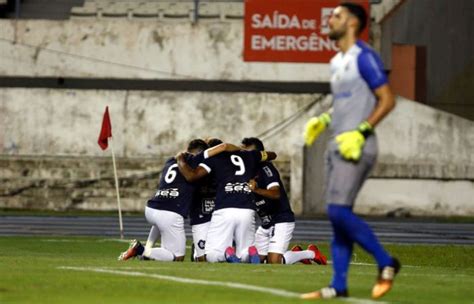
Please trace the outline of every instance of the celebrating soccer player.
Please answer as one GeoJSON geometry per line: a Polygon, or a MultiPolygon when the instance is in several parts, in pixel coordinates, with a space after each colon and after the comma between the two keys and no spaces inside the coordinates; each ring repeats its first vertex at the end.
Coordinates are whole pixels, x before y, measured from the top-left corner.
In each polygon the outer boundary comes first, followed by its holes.
{"type": "MultiPolygon", "coordinates": [[[[262,262],[265,260],[270,264],[293,264],[300,261],[306,264],[311,264],[311,259],[318,264],[326,265],[326,258],[314,244],[309,245],[307,251],[298,246],[293,247],[292,251],[287,251],[290,242],[292,238],[295,225],[295,219],[285,190],[278,171],[271,162],[267,161],[260,164],[256,179],[249,180],[250,191],[254,192],[257,211],[263,224],[257,230],[255,237],[255,243],[262,262]]],[[[260,139],[253,137],[242,139],[242,147],[246,150],[264,151],[264,145],[260,139]]]]}
{"type": "Polygon", "coordinates": [[[260,263],[258,252],[253,244],[255,235],[255,206],[252,193],[247,183],[257,172],[259,162],[276,158],[276,154],[272,152],[242,151],[236,146],[226,144],[222,144],[205,151],[206,159],[194,169],[189,166],[183,156],[178,157],[179,170],[189,182],[196,181],[214,171],[218,183],[215,206],[208,232],[205,250],[207,262],[241,262],[260,263]],[[207,157],[209,153],[226,146],[231,148],[225,150],[230,152],[224,152],[212,157],[207,157]],[[235,250],[231,245],[235,241],[235,250]]]}
{"type": "MultiPolygon", "coordinates": [[[[196,187],[196,185],[187,182],[178,169],[177,160],[173,157],[166,162],[161,175],[158,189],[154,197],[149,200],[145,209],[145,216],[147,220],[152,226],[145,247],[141,245],[139,241],[133,240],[128,250],[124,252],[119,256],[119,260],[126,260],[141,254],[146,259],[165,261],[184,261],[186,246],[186,239],[184,227],[184,220],[188,215],[190,207],[196,187]],[[161,234],[161,247],[157,248],[153,247],[159,236],[161,234]]],[[[187,149],[188,153],[185,157],[192,163],[194,156],[203,151],[209,146],[201,139],[195,139],[190,142],[187,149]]]]}

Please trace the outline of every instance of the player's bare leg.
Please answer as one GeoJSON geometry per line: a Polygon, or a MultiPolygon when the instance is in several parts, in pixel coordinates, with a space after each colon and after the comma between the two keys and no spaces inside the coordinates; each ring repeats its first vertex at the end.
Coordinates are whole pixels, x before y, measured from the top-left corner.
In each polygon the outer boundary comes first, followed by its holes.
{"type": "Polygon", "coordinates": [[[203,256],[197,257],[195,258],[195,262],[207,262],[206,257],[204,254],[203,256]]]}
{"type": "Polygon", "coordinates": [[[267,263],[270,264],[282,264],[283,260],[283,255],[278,253],[270,252],[269,251],[267,258],[267,263]]]}

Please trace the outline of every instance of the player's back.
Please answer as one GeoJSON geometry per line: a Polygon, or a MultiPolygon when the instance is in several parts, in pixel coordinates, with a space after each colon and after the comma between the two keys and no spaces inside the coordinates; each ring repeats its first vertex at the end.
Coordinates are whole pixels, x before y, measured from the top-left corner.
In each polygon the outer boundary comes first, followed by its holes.
{"type": "MultiPolygon", "coordinates": [[[[183,175],[179,172],[178,165],[174,157],[167,160],[163,168],[159,183],[159,185],[154,197],[147,202],[147,206],[151,208],[176,212],[184,217],[187,217],[196,186],[186,181],[183,175]]],[[[192,163],[193,159],[192,155],[187,155],[186,158],[188,162],[192,163]]]]}
{"type": "Polygon", "coordinates": [[[261,158],[261,153],[257,151],[238,151],[236,152],[225,152],[205,160],[201,165],[209,172],[214,172],[216,179],[218,183],[217,188],[216,203],[215,210],[226,208],[240,208],[255,209],[255,205],[253,202],[253,195],[248,186],[248,181],[256,176],[261,158]]]}
{"type": "MultiPolygon", "coordinates": [[[[196,225],[208,222],[211,220],[212,212],[214,211],[217,188],[217,182],[213,171],[211,174],[207,176],[196,182],[197,189],[194,194],[192,203],[190,208],[190,212],[189,216],[191,225],[196,225]]],[[[193,168],[204,160],[203,153],[198,153],[194,158],[194,164],[190,163],[188,164],[193,168]]]]}

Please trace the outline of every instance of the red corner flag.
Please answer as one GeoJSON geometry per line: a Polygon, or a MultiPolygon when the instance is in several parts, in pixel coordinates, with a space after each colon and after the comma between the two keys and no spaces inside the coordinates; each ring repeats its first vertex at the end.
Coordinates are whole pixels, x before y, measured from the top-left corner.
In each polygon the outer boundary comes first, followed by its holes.
{"type": "Polygon", "coordinates": [[[108,110],[108,106],[107,106],[103,116],[102,126],[98,140],[99,145],[102,149],[103,150],[107,149],[108,145],[108,138],[113,136],[112,135],[112,128],[111,124],[108,110]]]}

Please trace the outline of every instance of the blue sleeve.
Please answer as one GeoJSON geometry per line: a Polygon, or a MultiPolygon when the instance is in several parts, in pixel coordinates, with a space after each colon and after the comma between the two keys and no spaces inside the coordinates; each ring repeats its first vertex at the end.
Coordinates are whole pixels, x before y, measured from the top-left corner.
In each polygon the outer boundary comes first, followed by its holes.
{"type": "Polygon", "coordinates": [[[359,54],[358,59],[358,65],[359,71],[361,75],[371,90],[375,90],[383,85],[388,83],[387,77],[384,70],[382,62],[380,58],[376,53],[371,50],[364,50],[359,54]]]}

